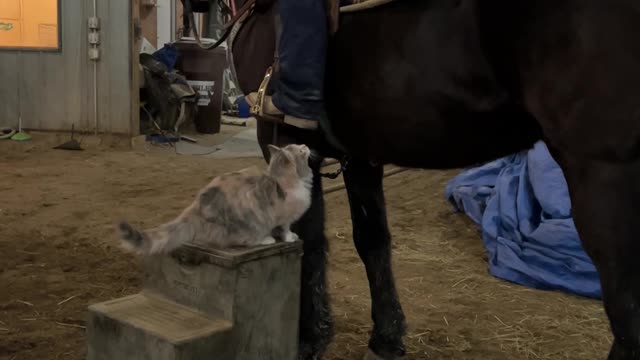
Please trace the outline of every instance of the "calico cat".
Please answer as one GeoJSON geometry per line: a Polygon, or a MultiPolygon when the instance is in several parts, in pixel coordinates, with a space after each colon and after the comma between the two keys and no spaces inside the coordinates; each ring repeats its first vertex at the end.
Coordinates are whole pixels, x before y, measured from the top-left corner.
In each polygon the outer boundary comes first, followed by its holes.
{"type": "Polygon", "coordinates": [[[275,243],[272,233],[276,228],[281,228],[284,241],[289,242],[296,241],[298,237],[290,229],[290,225],[299,219],[310,206],[311,200],[312,171],[308,163],[311,152],[305,145],[289,145],[283,148],[269,145],[270,161],[266,172],[253,167],[214,178],[207,186],[200,191],[192,204],[188,207],[173,221],[145,231],[139,231],[126,222],[120,223],[121,242],[126,250],[144,255],[169,252],[186,243],[191,243],[218,248],[265,245],[275,243]]]}

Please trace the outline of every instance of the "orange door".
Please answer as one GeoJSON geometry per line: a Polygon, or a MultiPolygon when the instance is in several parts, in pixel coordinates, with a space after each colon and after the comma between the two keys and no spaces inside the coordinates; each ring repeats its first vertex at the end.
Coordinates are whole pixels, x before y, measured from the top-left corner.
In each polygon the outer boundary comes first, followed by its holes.
{"type": "Polygon", "coordinates": [[[59,44],[58,29],[58,0],[0,0],[0,47],[48,48],[58,48],[59,44]]]}

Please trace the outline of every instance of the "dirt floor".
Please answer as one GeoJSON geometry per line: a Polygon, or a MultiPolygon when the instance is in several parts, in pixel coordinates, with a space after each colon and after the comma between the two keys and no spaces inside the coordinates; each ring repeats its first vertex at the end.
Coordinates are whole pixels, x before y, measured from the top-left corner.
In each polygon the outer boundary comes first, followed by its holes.
{"type": "MultiPolygon", "coordinates": [[[[36,138],[29,144],[0,142],[0,360],[85,359],[84,317],[89,304],[132,294],[139,290],[141,276],[136,260],[115,246],[114,224],[123,217],[142,225],[154,225],[171,218],[191,201],[195,192],[213,176],[253,164],[262,164],[261,159],[221,160],[174,155],[169,151],[128,150],[118,141],[107,141],[83,152],[48,151],[36,138]]],[[[410,171],[386,179],[389,220],[394,238],[394,269],[402,303],[408,319],[409,331],[406,341],[410,359],[604,359],[611,339],[600,303],[558,293],[535,291],[501,281],[488,275],[485,254],[478,231],[463,215],[453,213],[443,198],[443,190],[447,180],[456,172],[410,171]]],[[[325,359],[359,360],[365,351],[371,324],[368,288],[363,268],[353,247],[345,192],[328,194],[328,235],[331,243],[329,284],[336,323],[336,337],[325,359]]]]}

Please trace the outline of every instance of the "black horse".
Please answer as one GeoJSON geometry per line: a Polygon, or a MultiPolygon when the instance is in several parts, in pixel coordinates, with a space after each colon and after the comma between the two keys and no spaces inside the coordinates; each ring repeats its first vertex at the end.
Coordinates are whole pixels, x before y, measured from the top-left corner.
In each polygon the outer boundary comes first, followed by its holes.
{"type": "MultiPolygon", "coordinates": [[[[450,168],[471,165],[529,148],[536,140],[544,139],[564,172],[569,185],[575,221],[585,248],[600,272],[605,306],[615,339],[608,359],[640,359],[640,259],[640,159],[640,5],[635,0],[492,0],[400,0],[363,12],[342,14],[339,32],[331,39],[326,94],[331,128],[352,159],[344,174],[351,209],[355,246],[366,268],[371,292],[373,329],[369,343],[369,359],[397,359],[404,356],[405,318],[399,302],[391,267],[391,237],[388,229],[382,184],[383,164],[391,163],[416,168],[450,168]]],[[[332,322],[325,282],[326,240],[324,233],[324,209],[320,176],[315,176],[313,206],[295,228],[304,241],[299,359],[319,359],[332,336],[332,322]]],[[[267,67],[273,63],[275,0],[261,0],[236,36],[233,47],[234,63],[243,92],[256,91],[267,67]]],[[[279,126],[277,137],[273,123],[259,123],[259,139],[263,148],[276,137],[278,143],[306,142],[331,158],[342,156],[312,134],[279,126]]],[[[319,164],[313,164],[317,175],[319,164]]]]}

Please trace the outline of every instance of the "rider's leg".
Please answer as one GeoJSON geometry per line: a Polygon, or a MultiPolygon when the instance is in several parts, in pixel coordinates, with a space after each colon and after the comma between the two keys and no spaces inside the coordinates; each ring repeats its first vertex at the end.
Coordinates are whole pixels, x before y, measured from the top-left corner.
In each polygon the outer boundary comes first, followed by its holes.
{"type": "MultiPolygon", "coordinates": [[[[285,114],[285,122],[301,128],[316,128],[318,120],[324,115],[323,95],[326,55],[328,36],[328,27],[326,13],[325,0],[279,0],[282,30],[279,45],[279,61],[277,81],[273,97],[266,97],[263,109],[264,113],[274,115],[285,114]]],[[[248,99],[250,103],[255,103],[257,93],[249,94],[248,99]]]]}
{"type": "Polygon", "coordinates": [[[280,0],[280,9],[282,28],[279,50],[279,79],[273,99],[274,104],[286,114],[317,121],[323,115],[323,89],[327,42],[327,24],[325,0],[280,0]]]}

